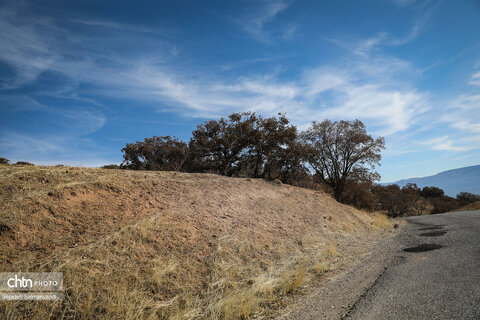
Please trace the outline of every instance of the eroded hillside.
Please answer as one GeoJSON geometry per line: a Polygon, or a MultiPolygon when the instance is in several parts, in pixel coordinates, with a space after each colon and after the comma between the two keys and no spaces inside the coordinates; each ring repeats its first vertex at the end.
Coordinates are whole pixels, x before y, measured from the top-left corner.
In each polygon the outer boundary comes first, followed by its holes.
{"type": "Polygon", "coordinates": [[[0,271],[63,271],[66,298],[60,302],[11,302],[0,306],[0,315],[29,319],[63,318],[140,319],[174,318],[183,319],[241,319],[262,315],[267,316],[284,305],[286,297],[314,279],[333,269],[341,268],[366,251],[371,243],[383,236],[389,225],[371,215],[340,204],[324,193],[260,180],[222,177],[216,175],[94,169],[63,167],[12,166],[2,165],[0,169],[0,271]]]}

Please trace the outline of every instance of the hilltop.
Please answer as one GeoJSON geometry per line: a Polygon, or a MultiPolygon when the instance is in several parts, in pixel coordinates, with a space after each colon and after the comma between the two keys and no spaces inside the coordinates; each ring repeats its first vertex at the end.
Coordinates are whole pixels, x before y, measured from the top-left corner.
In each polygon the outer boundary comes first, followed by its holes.
{"type": "Polygon", "coordinates": [[[323,192],[274,183],[259,179],[229,178],[218,175],[80,168],[0,165],[0,271],[55,271],[64,272],[65,300],[53,304],[14,302],[0,306],[0,317],[8,315],[21,319],[76,318],[82,319],[181,318],[193,319],[210,318],[238,319],[270,314],[284,305],[287,297],[314,279],[343,268],[366,252],[371,244],[384,236],[390,224],[372,214],[340,204],[323,192]]]}
{"type": "Polygon", "coordinates": [[[386,184],[396,184],[402,187],[409,183],[415,183],[418,187],[422,188],[426,186],[434,186],[443,189],[446,195],[454,197],[461,192],[467,192],[475,194],[480,194],[480,165],[472,166],[449,170],[431,176],[416,178],[409,178],[386,184]]]}

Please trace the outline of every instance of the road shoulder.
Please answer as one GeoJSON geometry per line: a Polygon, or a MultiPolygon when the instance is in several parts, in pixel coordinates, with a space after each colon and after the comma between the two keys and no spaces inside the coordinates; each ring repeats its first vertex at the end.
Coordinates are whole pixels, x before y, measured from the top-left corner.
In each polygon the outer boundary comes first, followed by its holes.
{"type": "Polygon", "coordinates": [[[319,287],[300,299],[297,303],[288,307],[280,317],[275,319],[280,320],[328,319],[341,319],[353,309],[356,304],[381,277],[385,270],[390,266],[401,262],[402,257],[399,253],[402,248],[403,238],[407,236],[408,230],[412,228],[411,223],[405,223],[394,235],[388,238],[380,240],[373,244],[370,252],[366,254],[347,270],[327,280],[319,287]]]}

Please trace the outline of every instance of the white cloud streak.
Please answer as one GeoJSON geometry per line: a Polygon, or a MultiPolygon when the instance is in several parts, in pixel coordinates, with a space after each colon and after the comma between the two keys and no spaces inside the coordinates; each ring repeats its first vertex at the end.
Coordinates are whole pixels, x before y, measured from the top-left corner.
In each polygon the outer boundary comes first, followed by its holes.
{"type": "Polygon", "coordinates": [[[34,22],[23,20],[12,8],[3,8],[0,12],[0,41],[1,45],[0,50],[0,59],[6,63],[15,67],[15,74],[8,77],[7,81],[1,84],[3,89],[15,88],[35,80],[41,73],[52,66],[59,57],[42,39],[41,35],[37,30],[41,29],[49,33],[52,28],[50,19],[40,18],[34,22]]]}
{"type": "Polygon", "coordinates": [[[454,145],[454,143],[450,138],[448,135],[446,136],[440,137],[432,139],[422,142],[422,144],[428,146],[430,149],[442,151],[465,151],[469,150],[469,148],[464,146],[454,145]]]}
{"type": "MultiPolygon", "coordinates": [[[[416,15],[412,24],[405,36],[401,37],[395,36],[385,32],[378,32],[375,36],[359,42],[355,42],[353,46],[349,43],[337,40],[333,41],[342,46],[349,47],[358,55],[365,57],[369,55],[373,50],[381,46],[400,46],[405,45],[417,39],[427,27],[430,20],[437,6],[441,4],[442,0],[435,0],[433,1],[428,1],[419,6],[415,9],[416,15]]],[[[403,0],[395,0],[396,3],[401,6],[408,6],[415,1],[403,0]]]]}
{"type": "Polygon", "coordinates": [[[478,71],[473,74],[472,75],[471,79],[469,83],[469,84],[473,85],[480,86],[480,71],[478,71]]]}
{"type": "MultiPolygon", "coordinates": [[[[287,9],[290,4],[287,0],[268,0],[260,3],[256,3],[255,7],[239,21],[238,24],[248,33],[260,41],[265,42],[270,41],[270,33],[266,29],[266,25],[276,18],[280,13],[287,9]]],[[[290,25],[284,33],[284,37],[289,38],[292,36],[296,29],[296,25],[290,25]]]]}
{"type": "MultiPolygon", "coordinates": [[[[322,66],[304,70],[293,80],[283,80],[278,73],[255,74],[239,77],[226,77],[221,74],[213,75],[208,72],[176,69],[158,59],[140,57],[134,60],[118,57],[110,60],[109,68],[97,62],[96,52],[92,52],[88,58],[74,61],[65,58],[62,45],[41,37],[42,31],[31,28],[18,27],[6,18],[2,23],[8,23],[12,32],[20,32],[39,49],[31,51],[23,49],[16,60],[4,56],[0,57],[20,72],[25,64],[28,70],[34,70],[38,52],[43,47],[47,53],[56,52],[53,65],[43,65],[43,69],[58,73],[79,83],[87,83],[95,87],[89,93],[161,104],[160,111],[175,111],[188,116],[205,117],[217,117],[231,112],[251,110],[270,115],[285,111],[298,126],[304,127],[312,120],[326,117],[334,119],[351,119],[358,118],[370,121],[378,134],[390,135],[405,130],[414,122],[417,115],[425,112],[429,107],[426,94],[411,88],[404,82],[398,79],[398,75],[411,73],[408,62],[391,57],[379,55],[352,59],[348,57],[346,65],[343,60],[336,65],[322,66]]],[[[266,10],[251,20],[255,26],[252,30],[262,31],[264,25],[287,7],[287,2],[271,2],[266,10]]],[[[101,118],[93,119],[91,114],[84,114],[85,119],[91,118],[96,125],[91,130],[102,127],[104,123],[101,118]]],[[[50,23],[43,28],[54,29],[55,25],[50,23]]],[[[107,24],[108,27],[121,28],[120,26],[107,24]]],[[[20,75],[22,82],[27,81],[25,77],[20,75]]]]}

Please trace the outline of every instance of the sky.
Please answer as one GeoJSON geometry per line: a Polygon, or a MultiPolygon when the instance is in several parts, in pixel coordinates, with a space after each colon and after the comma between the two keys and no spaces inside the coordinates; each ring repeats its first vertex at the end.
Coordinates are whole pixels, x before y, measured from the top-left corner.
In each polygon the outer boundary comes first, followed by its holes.
{"type": "Polygon", "coordinates": [[[372,136],[385,136],[386,145],[378,171],[384,183],[404,178],[426,176],[450,169],[480,164],[480,0],[444,0],[313,1],[299,0],[245,1],[158,1],[108,0],[52,1],[30,1],[0,1],[0,157],[46,165],[60,164],[93,167],[122,162],[122,149],[127,142],[134,142],[148,137],[169,135],[187,141],[198,124],[236,112],[252,111],[268,117],[283,112],[302,131],[314,120],[362,120],[372,136]]]}

